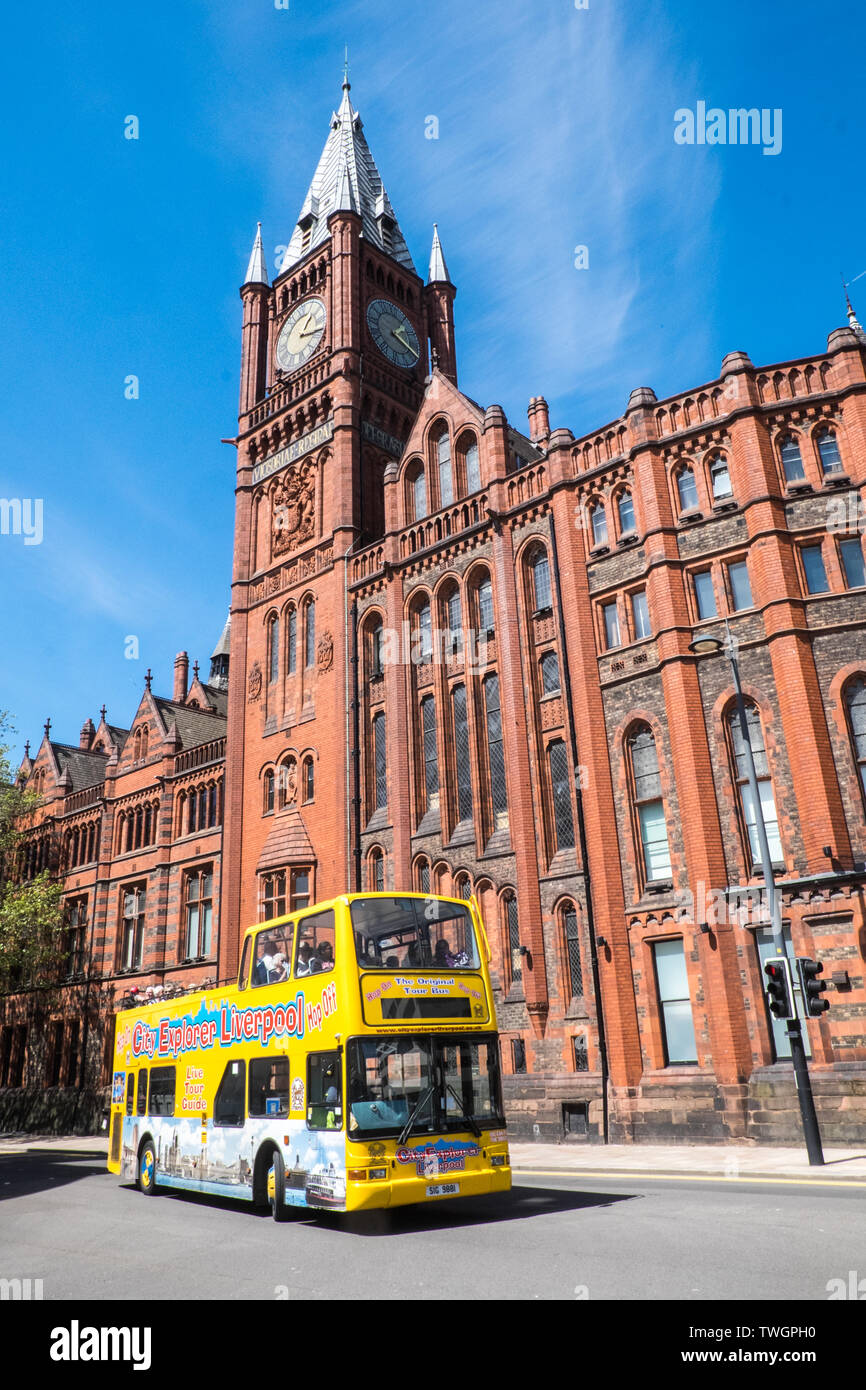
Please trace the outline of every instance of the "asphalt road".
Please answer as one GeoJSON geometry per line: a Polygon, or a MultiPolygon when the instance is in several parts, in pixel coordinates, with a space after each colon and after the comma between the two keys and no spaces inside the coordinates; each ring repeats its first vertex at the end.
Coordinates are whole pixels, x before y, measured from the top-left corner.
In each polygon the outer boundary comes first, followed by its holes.
{"type": "Polygon", "coordinates": [[[516,1175],[512,1194],[355,1217],[298,1214],[285,1226],[234,1201],[190,1194],[160,1194],[149,1200],[108,1173],[99,1158],[44,1154],[0,1155],[0,1278],[42,1278],[44,1299],[340,1299],[440,1300],[453,1298],[531,1300],[827,1300],[829,1280],[866,1277],[866,1205],[863,1188],[649,1178],[516,1175]]]}

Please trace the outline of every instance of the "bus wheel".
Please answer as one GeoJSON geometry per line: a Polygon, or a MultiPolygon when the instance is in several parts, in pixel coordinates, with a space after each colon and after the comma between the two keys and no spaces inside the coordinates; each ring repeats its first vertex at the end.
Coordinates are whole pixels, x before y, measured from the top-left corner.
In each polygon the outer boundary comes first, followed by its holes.
{"type": "Polygon", "coordinates": [[[289,1218],[289,1212],[285,1202],[285,1166],[281,1155],[278,1151],[274,1151],[267,1179],[268,1199],[273,1219],[277,1222],[286,1222],[289,1218]]]}
{"type": "Polygon", "coordinates": [[[156,1155],[154,1145],[151,1140],[147,1140],[142,1146],[139,1154],[138,1169],[138,1188],[144,1195],[153,1195],[155,1188],[156,1155]]]}

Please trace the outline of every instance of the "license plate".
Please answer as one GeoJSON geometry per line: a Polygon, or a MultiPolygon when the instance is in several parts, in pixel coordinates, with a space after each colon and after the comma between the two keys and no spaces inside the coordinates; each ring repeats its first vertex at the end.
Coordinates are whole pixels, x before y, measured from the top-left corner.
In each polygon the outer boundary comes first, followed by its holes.
{"type": "Polygon", "coordinates": [[[449,1184],[429,1185],[426,1188],[426,1195],[430,1197],[459,1195],[459,1184],[455,1183],[447,1183],[449,1184]]]}

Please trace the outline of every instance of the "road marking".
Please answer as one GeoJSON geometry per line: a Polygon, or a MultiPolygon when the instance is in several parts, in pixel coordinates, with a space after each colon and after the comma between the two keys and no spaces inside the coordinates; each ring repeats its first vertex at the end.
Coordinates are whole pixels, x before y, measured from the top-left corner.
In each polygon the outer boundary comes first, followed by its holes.
{"type": "Polygon", "coordinates": [[[723,1173],[711,1174],[636,1172],[616,1170],[599,1171],[591,1170],[534,1170],[512,1167],[512,1173],[516,1176],[520,1175],[577,1179],[581,1177],[608,1180],[623,1178],[630,1181],[657,1180],[729,1183],[742,1183],[828,1187],[866,1188],[866,1180],[846,1180],[750,1175],[729,1176],[723,1173]]]}

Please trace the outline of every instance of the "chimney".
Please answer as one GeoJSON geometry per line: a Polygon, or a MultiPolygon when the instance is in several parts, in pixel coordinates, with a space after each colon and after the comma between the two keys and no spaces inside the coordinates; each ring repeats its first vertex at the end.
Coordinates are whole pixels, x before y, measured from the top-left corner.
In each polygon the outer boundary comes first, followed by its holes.
{"type": "Polygon", "coordinates": [[[174,666],[174,678],[173,699],[174,703],[183,703],[187,697],[189,663],[187,651],[182,651],[176,656],[174,666]]]}
{"type": "Polygon", "coordinates": [[[550,436],[549,410],[547,400],[540,396],[531,398],[528,409],[528,415],[530,430],[530,438],[534,444],[546,444],[550,436]]]}
{"type": "Polygon", "coordinates": [[[95,735],[95,729],[92,721],[89,716],[81,728],[79,746],[81,750],[89,750],[93,742],[95,735]]]}

